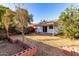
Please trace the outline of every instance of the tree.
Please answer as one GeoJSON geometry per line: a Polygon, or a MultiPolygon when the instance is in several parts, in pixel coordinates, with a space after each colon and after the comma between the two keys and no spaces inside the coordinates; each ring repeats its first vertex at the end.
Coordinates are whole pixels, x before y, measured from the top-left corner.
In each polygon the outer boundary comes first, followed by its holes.
{"type": "Polygon", "coordinates": [[[10,9],[6,7],[5,7],[2,5],[0,5],[0,29],[2,29],[4,27],[2,23],[2,16],[6,13],[6,9],[10,9]]]}
{"type": "Polygon", "coordinates": [[[78,38],[79,36],[79,8],[77,8],[73,6],[70,7],[65,9],[61,14],[59,18],[59,22],[62,27],[61,30],[63,32],[65,36],[71,38],[71,39],[78,38]]]}
{"type": "Polygon", "coordinates": [[[34,22],[33,21],[33,14],[30,14],[28,19],[28,23],[34,22]]]}
{"type": "Polygon", "coordinates": [[[12,11],[10,9],[6,9],[6,13],[2,16],[2,22],[4,26],[4,27],[6,30],[6,36],[9,37],[8,30],[10,23],[10,21],[12,17],[12,11]]]}
{"type": "Polygon", "coordinates": [[[44,19],[40,21],[40,25],[42,23],[47,23],[47,20],[44,19]]]}
{"type": "Polygon", "coordinates": [[[16,14],[15,19],[16,17],[16,23],[19,25],[15,27],[18,27],[19,29],[22,33],[23,40],[24,42],[24,27],[28,26],[24,24],[26,23],[27,25],[28,23],[29,15],[27,10],[24,9],[19,6],[17,6],[16,10],[16,14]]]}

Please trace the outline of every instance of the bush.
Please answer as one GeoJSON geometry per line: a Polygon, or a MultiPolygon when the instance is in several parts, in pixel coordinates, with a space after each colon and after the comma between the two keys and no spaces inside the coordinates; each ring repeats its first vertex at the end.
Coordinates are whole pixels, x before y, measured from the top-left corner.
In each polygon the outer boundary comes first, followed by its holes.
{"type": "Polygon", "coordinates": [[[79,8],[78,8],[71,6],[71,7],[64,9],[66,10],[62,12],[59,18],[59,24],[63,27],[61,28],[60,29],[64,34],[65,36],[72,39],[75,38],[79,38],[79,8]]]}

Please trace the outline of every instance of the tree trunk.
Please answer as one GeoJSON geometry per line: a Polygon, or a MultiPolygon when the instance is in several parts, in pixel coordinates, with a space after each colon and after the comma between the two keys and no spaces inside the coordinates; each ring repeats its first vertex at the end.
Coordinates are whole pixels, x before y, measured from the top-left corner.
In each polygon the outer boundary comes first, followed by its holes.
{"type": "Polygon", "coordinates": [[[22,30],[22,36],[23,42],[25,38],[24,37],[24,32],[22,30]]]}
{"type": "Polygon", "coordinates": [[[7,29],[6,32],[6,37],[9,38],[9,34],[7,29]]]}
{"type": "Polygon", "coordinates": [[[54,24],[53,26],[53,37],[54,35],[54,24]]]}

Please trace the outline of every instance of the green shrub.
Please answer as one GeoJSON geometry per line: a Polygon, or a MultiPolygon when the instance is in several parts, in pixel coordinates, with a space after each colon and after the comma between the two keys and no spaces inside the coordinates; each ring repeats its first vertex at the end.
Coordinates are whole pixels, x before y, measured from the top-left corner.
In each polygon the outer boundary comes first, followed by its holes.
{"type": "Polygon", "coordinates": [[[59,18],[59,24],[63,27],[59,29],[62,31],[60,32],[63,32],[65,36],[72,39],[75,38],[79,38],[79,8],[77,8],[72,6],[70,7],[65,9],[61,14],[59,18]]]}

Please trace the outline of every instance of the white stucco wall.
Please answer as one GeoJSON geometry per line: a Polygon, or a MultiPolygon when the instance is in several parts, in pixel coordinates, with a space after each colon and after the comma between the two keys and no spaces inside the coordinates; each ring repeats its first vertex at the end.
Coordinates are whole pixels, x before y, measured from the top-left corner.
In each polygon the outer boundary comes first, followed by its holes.
{"type": "MultiPolygon", "coordinates": [[[[53,29],[49,29],[49,26],[47,26],[47,32],[44,33],[48,33],[53,34],[58,34],[59,33],[57,27],[56,27],[53,29]]],[[[36,32],[40,32],[43,33],[43,27],[37,27],[36,32]]]]}
{"type": "Polygon", "coordinates": [[[58,29],[57,28],[49,29],[49,27],[47,27],[47,33],[58,34],[58,29]]]}
{"type": "Polygon", "coordinates": [[[42,27],[37,27],[36,32],[43,32],[42,27]]]}

